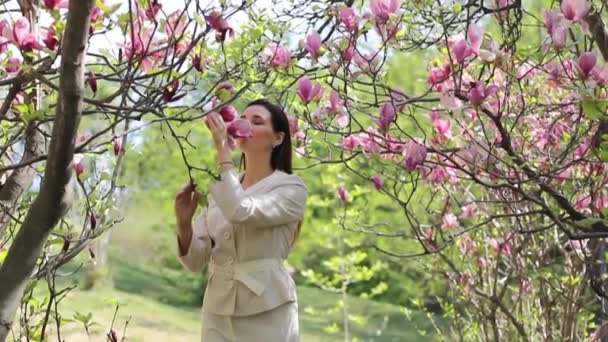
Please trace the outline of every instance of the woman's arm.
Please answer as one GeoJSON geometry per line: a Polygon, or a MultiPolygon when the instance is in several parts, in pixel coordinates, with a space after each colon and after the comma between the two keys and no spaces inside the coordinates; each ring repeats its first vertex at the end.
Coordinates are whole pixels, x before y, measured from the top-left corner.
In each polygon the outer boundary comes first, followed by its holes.
{"type": "Polygon", "coordinates": [[[207,213],[207,208],[203,208],[201,213],[194,224],[178,225],[177,248],[179,260],[187,269],[193,272],[201,272],[208,262],[210,257],[212,246],[212,242],[207,229],[206,219],[207,213]]]}
{"type": "Polygon", "coordinates": [[[291,181],[275,188],[268,192],[246,196],[239,181],[238,176],[233,167],[222,171],[222,180],[210,186],[210,191],[216,203],[228,221],[234,224],[245,224],[250,227],[270,227],[302,220],[308,195],[306,185],[296,177],[291,181]]]}

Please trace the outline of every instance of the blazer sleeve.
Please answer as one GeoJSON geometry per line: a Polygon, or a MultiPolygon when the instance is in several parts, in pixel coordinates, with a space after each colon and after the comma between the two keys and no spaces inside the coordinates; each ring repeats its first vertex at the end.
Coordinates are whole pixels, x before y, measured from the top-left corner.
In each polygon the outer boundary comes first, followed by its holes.
{"type": "Polygon", "coordinates": [[[207,208],[203,208],[199,216],[193,225],[193,234],[186,254],[182,255],[181,254],[179,246],[179,241],[176,241],[177,245],[177,251],[178,257],[182,265],[192,272],[201,272],[204,267],[206,266],[209,261],[212,247],[211,243],[211,239],[208,232],[206,220],[207,214],[207,208]]]}
{"type": "Polygon", "coordinates": [[[289,181],[280,181],[269,192],[245,195],[237,175],[234,169],[228,169],[221,174],[221,180],[210,185],[210,192],[220,210],[228,221],[233,224],[242,224],[251,228],[272,227],[302,220],[304,215],[308,193],[307,188],[299,177],[290,175],[289,181]]]}

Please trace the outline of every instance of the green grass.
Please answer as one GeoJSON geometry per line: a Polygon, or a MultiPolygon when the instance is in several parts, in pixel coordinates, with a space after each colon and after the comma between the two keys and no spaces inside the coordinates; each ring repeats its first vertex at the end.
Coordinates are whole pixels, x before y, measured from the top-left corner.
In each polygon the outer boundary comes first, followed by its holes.
{"type": "MultiPolygon", "coordinates": [[[[112,257],[111,264],[114,287],[105,286],[88,291],[80,289],[74,290],[64,302],[60,311],[64,318],[73,318],[76,313],[93,314],[92,320],[97,323],[90,331],[91,341],[106,341],[105,335],[109,330],[117,305],[118,309],[113,329],[121,336],[127,320],[126,335],[129,341],[198,341],[200,337],[200,307],[181,305],[193,297],[184,290],[184,286],[193,287],[192,283],[184,280],[184,273],[170,270],[159,270],[132,262],[128,263],[126,258],[112,257]]],[[[347,306],[351,315],[350,331],[351,341],[400,341],[433,341],[432,324],[424,313],[414,312],[408,320],[403,308],[394,305],[348,296],[347,306]]],[[[330,341],[343,341],[341,295],[305,286],[298,286],[301,340],[305,342],[330,341]]],[[[65,325],[62,331],[67,342],[89,340],[81,322],[72,322],[65,325]]],[[[56,336],[52,335],[51,341],[57,341],[56,336]]],[[[193,279],[200,278],[200,275],[193,275],[193,279]]]]}

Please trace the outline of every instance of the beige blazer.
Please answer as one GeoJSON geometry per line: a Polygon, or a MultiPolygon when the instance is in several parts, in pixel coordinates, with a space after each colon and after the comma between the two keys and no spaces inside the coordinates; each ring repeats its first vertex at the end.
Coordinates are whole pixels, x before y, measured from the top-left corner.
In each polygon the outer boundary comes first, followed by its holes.
{"type": "Polygon", "coordinates": [[[303,219],[308,193],[307,188],[300,177],[277,170],[243,191],[236,170],[232,169],[221,173],[221,181],[209,185],[208,206],[203,209],[193,225],[193,235],[187,254],[178,256],[184,266],[194,272],[200,272],[209,263],[210,274],[204,296],[203,310],[219,315],[246,316],[270,310],[289,301],[296,301],[295,283],[284,267],[284,261],[287,257],[298,223],[303,219]]]}

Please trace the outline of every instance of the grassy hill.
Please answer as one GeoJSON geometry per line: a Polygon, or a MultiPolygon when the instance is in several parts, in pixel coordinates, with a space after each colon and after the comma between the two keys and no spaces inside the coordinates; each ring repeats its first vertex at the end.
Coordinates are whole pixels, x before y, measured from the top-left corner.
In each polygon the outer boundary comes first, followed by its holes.
{"type": "MultiPolygon", "coordinates": [[[[179,306],[168,304],[173,297],[180,295],[180,284],[174,275],[162,274],[150,267],[127,262],[125,258],[112,257],[111,263],[114,287],[106,286],[88,291],[78,288],[70,293],[69,297],[63,303],[60,311],[65,319],[71,320],[62,327],[62,340],[69,342],[76,341],[107,341],[106,334],[112,325],[120,338],[126,334],[126,341],[140,342],[147,341],[200,341],[200,308],[196,307],[179,306]],[[88,337],[81,321],[73,320],[77,314],[86,315],[90,313],[95,324],[90,328],[88,337]]],[[[347,306],[351,315],[351,341],[433,341],[433,328],[430,319],[423,313],[406,313],[405,309],[398,306],[347,296],[347,306]]],[[[343,341],[341,295],[314,288],[298,286],[301,338],[302,342],[331,341],[343,341]]],[[[57,335],[54,331],[48,341],[57,341],[57,335]]],[[[44,283],[39,290],[44,292],[44,283]]]]}

